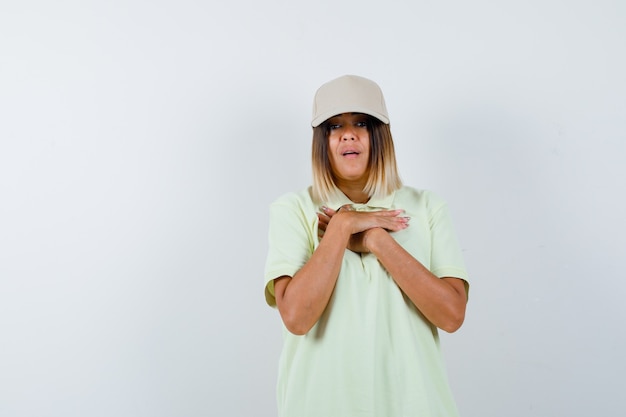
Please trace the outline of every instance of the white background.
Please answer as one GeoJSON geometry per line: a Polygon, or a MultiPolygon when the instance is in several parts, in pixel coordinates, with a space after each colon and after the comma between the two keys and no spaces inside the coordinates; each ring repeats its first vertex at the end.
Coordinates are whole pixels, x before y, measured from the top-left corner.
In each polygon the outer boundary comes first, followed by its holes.
{"type": "Polygon", "coordinates": [[[626,368],[624,256],[626,252],[625,202],[626,108],[626,4],[622,1],[326,1],[199,1],[183,0],[47,1],[7,1],[0,3],[0,415],[9,417],[44,416],[275,416],[276,365],[281,345],[281,326],[277,312],[264,305],[263,276],[269,203],[282,194],[310,184],[310,108],[317,86],[347,72],[376,80],[385,91],[403,180],[407,184],[436,191],[449,202],[472,280],[467,319],[461,331],[442,337],[451,383],[463,417],[614,416],[623,411],[623,378],[626,368]]]}

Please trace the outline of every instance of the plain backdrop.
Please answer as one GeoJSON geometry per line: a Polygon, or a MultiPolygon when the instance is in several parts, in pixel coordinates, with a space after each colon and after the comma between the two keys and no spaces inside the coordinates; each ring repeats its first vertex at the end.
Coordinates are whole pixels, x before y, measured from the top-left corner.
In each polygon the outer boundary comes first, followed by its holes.
{"type": "Polygon", "coordinates": [[[263,271],[267,246],[268,204],[280,195],[310,184],[310,115],[313,94],[320,84],[343,74],[358,74],[377,81],[386,95],[402,178],[407,185],[434,190],[448,201],[472,281],[466,324],[456,333],[442,336],[450,382],[464,417],[607,416],[623,413],[624,351],[626,223],[624,219],[626,180],[626,3],[620,0],[434,1],[244,1],[140,0],[86,1],[4,1],[0,5],[0,415],[8,417],[141,416],[275,416],[276,367],[282,344],[279,314],[263,302],[263,271]]]}

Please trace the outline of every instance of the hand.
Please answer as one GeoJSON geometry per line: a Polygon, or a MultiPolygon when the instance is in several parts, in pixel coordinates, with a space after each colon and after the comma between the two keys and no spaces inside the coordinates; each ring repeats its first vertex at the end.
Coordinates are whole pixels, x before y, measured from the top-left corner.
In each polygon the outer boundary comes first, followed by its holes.
{"type": "Polygon", "coordinates": [[[331,209],[326,207],[322,207],[322,213],[318,213],[318,235],[321,240],[332,219],[336,221],[346,222],[351,235],[348,243],[347,248],[358,253],[364,253],[369,252],[367,245],[367,239],[372,237],[376,228],[382,231],[391,232],[402,230],[408,227],[409,218],[405,216],[400,216],[405,210],[384,210],[369,212],[360,212],[356,211],[349,205],[345,205],[336,210],[331,209]]]}

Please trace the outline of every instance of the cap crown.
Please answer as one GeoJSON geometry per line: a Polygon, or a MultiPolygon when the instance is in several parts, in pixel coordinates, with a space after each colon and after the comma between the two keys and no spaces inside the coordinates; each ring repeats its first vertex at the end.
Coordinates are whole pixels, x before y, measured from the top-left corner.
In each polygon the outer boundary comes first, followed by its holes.
{"type": "Polygon", "coordinates": [[[317,127],[326,120],[336,115],[344,113],[363,113],[375,117],[387,125],[389,121],[387,109],[381,89],[376,83],[363,77],[352,75],[345,75],[322,85],[315,94],[313,106],[312,126],[317,127]]]}

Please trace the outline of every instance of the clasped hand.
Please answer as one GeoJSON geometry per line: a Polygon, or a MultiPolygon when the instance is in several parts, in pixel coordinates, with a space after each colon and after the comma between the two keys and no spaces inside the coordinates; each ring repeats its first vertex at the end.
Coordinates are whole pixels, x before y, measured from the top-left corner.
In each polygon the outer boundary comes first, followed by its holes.
{"type": "Polygon", "coordinates": [[[331,227],[343,227],[350,235],[347,247],[350,250],[357,253],[364,253],[371,252],[369,244],[376,234],[382,231],[386,233],[402,230],[408,227],[410,218],[402,215],[405,211],[400,209],[392,210],[384,210],[363,212],[354,210],[352,206],[345,205],[336,210],[325,207],[321,208],[322,212],[317,214],[319,220],[318,225],[318,234],[320,239],[324,236],[327,230],[331,227]]]}

